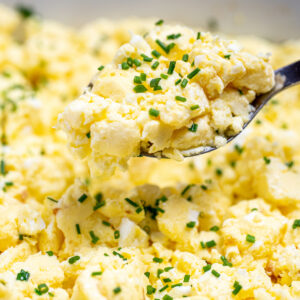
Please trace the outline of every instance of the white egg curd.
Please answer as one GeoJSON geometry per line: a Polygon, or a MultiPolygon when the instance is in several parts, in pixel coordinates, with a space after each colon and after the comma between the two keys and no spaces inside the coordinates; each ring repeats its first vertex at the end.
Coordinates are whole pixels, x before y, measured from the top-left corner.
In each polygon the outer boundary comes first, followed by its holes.
{"type": "Polygon", "coordinates": [[[206,155],[183,160],[136,157],[141,152],[160,152],[169,157],[179,159],[181,150],[198,145],[221,145],[227,137],[239,131],[248,118],[252,100],[258,94],[269,90],[273,84],[273,70],[300,58],[300,40],[291,40],[278,44],[257,37],[235,36],[235,42],[213,36],[201,28],[193,30],[177,25],[167,26],[150,19],[132,19],[113,21],[102,19],[76,29],[42,18],[23,5],[16,10],[0,5],[0,299],[71,300],[158,300],[300,299],[300,87],[296,86],[273,98],[243,134],[236,141],[206,155]],[[114,174],[104,181],[92,168],[114,174]],[[124,166],[129,158],[127,170],[121,171],[116,166],[124,166]],[[90,89],[85,89],[98,67],[90,89]],[[57,122],[67,133],[55,128],[57,122]],[[262,53],[272,53],[269,61],[262,53]]]}

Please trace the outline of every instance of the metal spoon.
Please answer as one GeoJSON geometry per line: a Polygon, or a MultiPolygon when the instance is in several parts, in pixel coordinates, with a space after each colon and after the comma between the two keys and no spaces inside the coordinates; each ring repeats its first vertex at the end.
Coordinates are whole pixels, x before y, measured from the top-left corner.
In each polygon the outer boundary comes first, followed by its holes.
{"type": "MultiPolygon", "coordinates": [[[[287,88],[300,83],[300,60],[298,61],[279,69],[275,71],[275,84],[272,90],[267,93],[257,96],[251,104],[254,108],[250,115],[249,121],[244,124],[243,129],[244,130],[254,118],[258,113],[268,102],[273,96],[287,88]]],[[[202,146],[194,148],[180,151],[184,157],[190,157],[207,153],[219,148],[207,146],[205,147],[202,146]]],[[[166,158],[161,152],[151,153],[142,152],[140,156],[144,156],[160,158],[166,158]]],[[[241,133],[240,131],[237,135],[232,136],[227,139],[227,143],[231,142],[235,138],[241,133]]]]}

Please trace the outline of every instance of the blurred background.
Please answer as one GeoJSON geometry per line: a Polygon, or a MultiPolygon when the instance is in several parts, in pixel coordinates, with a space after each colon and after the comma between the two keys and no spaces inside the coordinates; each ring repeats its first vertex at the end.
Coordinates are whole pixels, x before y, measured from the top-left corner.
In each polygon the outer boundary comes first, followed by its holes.
{"type": "Polygon", "coordinates": [[[70,25],[79,26],[100,17],[117,19],[134,16],[139,17],[148,17],[163,18],[163,20],[181,22],[191,26],[201,26],[213,31],[218,30],[228,34],[252,34],[267,38],[276,41],[300,37],[300,0],[211,0],[207,1],[199,0],[152,0],[150,1],[140,0],[29,0],[1,0],[1,3],[13,6],[21,3],[32,6],[39,13],[45,17],[54,19],[70,25]]]}

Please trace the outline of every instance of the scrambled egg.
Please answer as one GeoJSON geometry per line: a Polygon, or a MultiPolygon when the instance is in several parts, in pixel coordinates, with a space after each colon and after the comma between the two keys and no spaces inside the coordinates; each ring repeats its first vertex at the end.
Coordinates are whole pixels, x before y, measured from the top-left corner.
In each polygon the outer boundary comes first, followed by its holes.
{"type": "MultiPolygon", "coordinates": [[[[130,158],[127,172],[118,171],[106,182],[90,176],[87,162],[76,158],[68,149],[65,135],[54,128],[58,116],[72,100],[80,95],[99,66],[106,64],[112,59],[111,55],[123,44],[130,41],[129,30],[137,34],[143,34],[153,28],[154,20],[96,21],[76,31],[61,24],[41,19],[27,10],[15,11],[0,5],[0,89],[1,93],[0,132],[0,299],[69,299],[73,300],[112,299],[192,299],[300,299],[300,157],[299,110],[300,88],[296,86],[284,92],[271,101],[250,127],[235,142],[209,154],[180,162],[139,157],[130,158]]],[[[300,58],[300,42],[296,40],[277,44],[251,37],[236,37],[248,52],[256,55],[260,52],[273,52],[270,61],[274,69],[300,58]]],[[[243,98],[235,91],[238,101],[247,101],[247,110],[252,98],[244,99],[252,87],[244,88],[243,98]]],[[[253,57],[260,62],[263,70],[271,70],[266,61],[253,57]]],[[[229,60],[219,57],[225,65],[233,63],[235,53],[229,60]]],[[[83,150],[88,149],[90,141],[87,137],[83,150]]],[[[107,65],[97,76],[105,75],[107,65]]],[[[168,64],[163,62],[161,52],[160,65],[168,64]]],[[[162,30],[158,26],[153,32],[162,30]]],[[[115,72],[124,72],[116,68],[115,72]]]]}
{"type": "Polygon", "coordinates": [[[139,35],[133,35],[128,43],[120,47],[111,63],[100,67],[98,72],[83,95],[66,107],[64,113],[59,116],[59,125],[69,134],[71,147],[83,158],[87,157],[92,174],[111,175],[117,166],[124,166],[129,158],[145,152],[182,160],[183,154],[179,151],[199,147],[212,146],[217,147],[225,144],[228,136],[234,135],[241,131],[244,123],[248,121],[251,108],[250,104],[257,94],[268,92],[274,85],[273,71],[267,57],[259,57],[246,52],[234,41],[228,41],[204,32],[198,32],[182,26],[167,26],[158,24],[143,38],[139,35]]]}

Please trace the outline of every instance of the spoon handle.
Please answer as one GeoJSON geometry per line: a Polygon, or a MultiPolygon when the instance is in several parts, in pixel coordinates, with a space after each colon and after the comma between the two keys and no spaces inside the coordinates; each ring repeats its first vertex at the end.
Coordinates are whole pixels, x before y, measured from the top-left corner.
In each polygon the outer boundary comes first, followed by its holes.
{"type": "Polygon", "coordinates": [[[276,93],[286,88],[296,84],[300,83],[300,60],[291,64],[279,69],[275,71],[275,75],[278,79],[278,76],[283,77],[285,80],[282,87],[277,91],[276,92],[276,93]]]}

